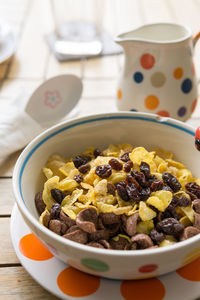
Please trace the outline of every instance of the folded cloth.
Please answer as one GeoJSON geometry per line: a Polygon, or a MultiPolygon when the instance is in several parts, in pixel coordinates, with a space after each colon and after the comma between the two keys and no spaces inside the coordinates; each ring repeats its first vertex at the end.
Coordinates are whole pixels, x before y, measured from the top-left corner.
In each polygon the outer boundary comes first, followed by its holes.
{"type": "MultiPolygon", "coordinates": [[[[65,23],[60,30],[61,30],[61,34],[63,38],[67,41],[78,41],[73,37],[76,37],[80,35],[80,40],[82,35],[83,36],[82,41],[85,42],[92,41],[97,38],[95,37],[96,33],[94,29],[94,24],[90,23],[80,22],[71,22],[73,23],[68,22],[70,23],[65,23]]],[[[119,54],[123,52],[122,47],[115,43],[112,37],[107,31],[103,30],[99,33],[99,37],[98,38],[100,42],[101,40],[102,45],[102,49],[101,53],[96,56],[103,56],[108,55],[119,54]]],[[[95,56],[87,55],[82,55],[76,56],[58,53],[55,48],[55,44],[58,39],[55,32],[53,32],[45,36],[45,38],[51,50],[59,61],[61,62],[86,58],[94,57],[95,56]]]]}
{"type": "Polygon", "coordinates": [[[28,115],[20,105],[13,105],[13,103],[5,103],[1,102],[0,117],[0,159],[4,158],[10,154],[26,146],[33,138],[44,130],[41,126],[28,115]]]}

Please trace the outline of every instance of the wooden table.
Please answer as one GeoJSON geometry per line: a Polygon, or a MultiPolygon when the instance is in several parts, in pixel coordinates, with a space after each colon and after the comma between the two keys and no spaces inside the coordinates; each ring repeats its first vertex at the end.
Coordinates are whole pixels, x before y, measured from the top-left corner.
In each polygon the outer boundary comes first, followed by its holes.
{"type": "MultiPolygon", "coordinates": [[[[58,74],[69,73],[77,75],[82,78],[84,85],[84,92],[78,108],[78,115],[84,115],[99,112],[107,112],[116,110],[115,105],[116,84],[118,76],[123,64],[123,55],[113,56],[73,62],[59,63],[50,51],[44,40],[44,35],[52,31],[53,25],[49,0],[0,0],[0,20],[4,19],[19,35],[19,41],[16,55],[11,59],[0,65],[0,101],[10,101],[23,90],[25,90],[30,93],[42,82],[48,78],[58,74]]],[[[12,189],[12,171],[20,151],[0,162],[0,189],[1,193],[0,198],[1,203],[0,210],[0,300],[17,299],[56,299],[37,284],[24,269],[16,256],[11,243],[10,234],[10,218],[14,200],[12,189]]],[[[107,0],[103,25],[113,36],[121,32],[126,31],[143,24],[151,22],[178,22],[189,25],[196,34],[200,29],[199,17],[200,13],[200,0],[123,0],[107,0]]],[[[195,58],[197,74],[200,78],[200,45],[196,45],[195,58]]],[[[200,102],[197,107],[189,123],[194,124],[200,124],[200,102]]]]}

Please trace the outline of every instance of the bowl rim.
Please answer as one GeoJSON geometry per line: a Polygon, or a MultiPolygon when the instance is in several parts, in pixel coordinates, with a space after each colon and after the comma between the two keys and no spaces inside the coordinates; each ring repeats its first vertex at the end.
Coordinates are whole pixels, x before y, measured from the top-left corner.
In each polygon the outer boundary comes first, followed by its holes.
{"type": "Polygon", "coordinates": [[[178,250],[194,243],[200,240],[200,236],[197,235],[184,241],[178,242],[170,246],[161,247],[154,249],[128,250],[122,250],[100,249],[82,244],[66,239],[56,234],[41,224],[39,222],[39,216],[37,220],[27,208],[23,199],[20,188],[20,181],[25,167],[24,162],[27,162],[30,157],[38,147],[46,141],[62,131],[66,127],[70,128],[82,125],[82,124],[96,121],[100,121],[112,119],[137,119],[145,121],[151,121],[155,123],[167,125],[183,131],[195,137],[195,128],[190,125],[174,119],[166,117],[162,117],[154,114],[148,113],[133,112],[121,111],[122,112],[117,112],[94,114],[64,121],[47,129],[33,139],[25,148],[20,155],[16,163],[14,168],[12,182],[15,199],[21,213],[34,227],[36,232],[41,231],[43,235],[47,236],[49,240],[56,240],[57,242],[80,251],[87,252],[91,254],[100,254],[110,256],[142,257],[147,255],[151,256],[173,251],[178,250]]]}

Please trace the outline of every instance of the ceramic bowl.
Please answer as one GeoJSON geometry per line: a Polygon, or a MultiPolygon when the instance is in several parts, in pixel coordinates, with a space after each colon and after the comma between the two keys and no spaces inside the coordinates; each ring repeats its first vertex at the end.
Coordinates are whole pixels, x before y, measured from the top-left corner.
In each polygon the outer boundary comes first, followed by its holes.
{"type": "Polygon", "coordinates": [[[54,153],[58,153],[66,157],[69,157],[84,150],[88,146],[98,147],[102,149],[106,147],[111,143],[116,144],[126,142],[133,144],[135,146],[143,146],[150,150],[152,147],[161,147],[171,151],[175,154],[175,158],[185,164],[193,173],[195,177],[200,177],[200,169],[198,163],[200,156],[194,145],[194,140],[195,130],[187,124],[168,118],[162,118],[153,114],[124,112],[108,113],[97,115],[88,116],[62,123],[51,128],[38,136],[27,146],[20,156],[14,169],[13,182],[14,193],[18,207],[25,221],[33,232],[49,249],[58,258],[78,269],[88,273],[109,278],[124,279],[137,279],[157,276],[174,270],[192,261],[200,255],[200,234],[182,242],[169,246],[156,249],[131,251],[113,250],[100,249],[84,245],[62,238],[40,224],[34,202],[35,193],[41,190],[43,182],[41,169],[50,155],[54,153]]]}

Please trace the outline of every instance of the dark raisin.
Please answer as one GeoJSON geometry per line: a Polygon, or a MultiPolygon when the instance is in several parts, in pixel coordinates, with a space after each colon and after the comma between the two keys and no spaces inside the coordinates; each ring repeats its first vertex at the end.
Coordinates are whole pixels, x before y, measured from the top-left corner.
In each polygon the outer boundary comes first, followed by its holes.
{"type": "Polygon", "coordinates": [[[162,189],[162,190],[169,191],[173,193],[173,191],[169,186],[165,185],[164,185],[162,189]]]}
{"type": "Polygon", "coordinates": [[[59,219],[61,209],[60,204],[56,203],[57,204],[53,204],[50,211],[50,219],[59,219]]]}
{"type": "Polygon", "coordinates": [[[127,162],[130,160],[129,153],[131,152],[125,152],[120,158],[122,161],[127,162]]]}
{"type": "Polygon", "coordinates": [[[150,175],[150,177],[148,179],[148,184],[150,185],[156,180],[157,180],[156,176],[154,175],[150,175]]]}
{"type": "Polygon", "coordinates": [[[78,183],[81,183],[83,180],[83,176],[79,174],[77,174],[74,176],[74,180],[78,183]]]}
{"type": "Polygon", "coordinates": [[[133,163],[130,159],[130,161],[126,162],[124,166],[124,171],[128,173],[129,171],[130,173],[132,166],[133,168],[133,163]]]}
{"type": "Polygon", "coordinates": [[[107,190],[109,194],[115,195],[115,191],[116,189],[114,184],[108,182],[107,185],[107,190]]]}
{"type": "Polygon", "coordinates": [[[143,201],[148,199],[150,197],[151,191],[149,187],[145,187],[147,188],[143,188],[140,192],[139,190],[140,200],[144,200],[143,201]]]}
{"type": "Polygon", "coordinates": [[[160,232],[162,232],[168,235],[178,236],[183,232],[184,228],[184,226],[177,220],[173,218],[167,218],[161,221],[157,224],[156,229],[160,232]]]}
{"type": "Polygon", "coordinates": [[[103,153],[98,149],[94,149],[94,154],[95,158],[99,156],[103,156],[103,153]]]}
{"type": "Polygon", "coordinates": [[[158,230],[153,229],[150,233],[150,237],[155,244],[159,244],[161,242],[165,239],[165,237],[164,233],[160,232],[156,231],[158,230]]]}
{"type": "Polygon", "coordinates": [[[162,220],[167,218],[171,218],[178,219],[178,215],[174,207],[170,204],[165,210],[165,211],[160,214],[160,219],[162,220]]]}
{"type": "Polygon", "coordinates": [[[62,201],[65,197],[65,195],[62,190],[55,188],[53,189],[51,189],[51,194],[53,198],[57,203],[61,204],[62,201]]]}
{"type": "Polygon", "coordinates": [[[110,165],[109,164],[107,165],[100,165],[96,167],[95,173],[100,177],[104,179],[104,178],[108,178],[112,173],[112,169],[110,165]]]}
{"type": "Polygon", "coordinates": [[[139,183],[135,180],[136,179],[132,177],[131,174],[127,174],[126,181],[127,184],[131,184],[133,183],[137,186],[138,190],[140,187],[139,183]]]}
{"type": "Polygon", "coordinates": [[[126,183],[125,181],[121,181],[116,184],[117,191],[120,197],[125,201],[129,201],[129,197],[126,189],[126,183]]]}
{"type": "Polygon", "coordinates": [[[130,183],[132,184],[128,184],[126,187],[126,190],[128,195],[130,199],[130,200],[138,202],[140,199],[139,190],[138,192],[137,185],[133,183],[130,183]]]}
{"type": "Polygon", "coordinates": [[[187,183],[185,186],[185,187],[189,192],[193,194],[198,198],[200,198],[200,186],[195,182],[189,182],[191,183],[187,183]]]}
{"type": "Polygon", "coordinates": [[[86,164],[87,163],[91,160],[91,158],[86,156],[76,156],[73,160],[73,162],[75,166],[77,169],[81,166],[86,164]]]}
{"type": "Polygon", "coordinates": [[[46,206],[43,200],[42,194],[43,194],[42,192],[38,192],[37,194],[36,192],[35,199],[35,203],[38,213],[41,215],[45,209],[46,206]]]}
{"type": "Polygon", "coordinates": [[[148,184],[146,180],[145,175],[141,172],[136,171],[138,170],[134,170],[130,172],[132,173],[131,174],[133,178],[135,178],[138,183],[143,187],[149,186],[148,185],[148,184]]]}
{"type": "Polygon", "coordinates": [[[171,203],[169,204],[174,207],[175,207],[179,205],[179,198],[177,196],[173,196],[172,199],[171,203]]]}
{"type": "Polygon", "coordinates": [[[162,190],[164,185],[163,181],[159,180],[155,180],[151,185],[150,187],[152,192],[159,191],[157,190],[162,190]]]}
{"type": "Polygon", "coordinates": [[[78,168],[79,172],[83,174],[87,173],[90,169],[91,167],[89,163],[85,164],[81,166],[78,168]]]}
{"type": "Polygon", "coordinates": [[[186,207],[190,205],[191,205],[191,200],[185,196],[183,196],[179,198],[179,206],[186,207]]]}
{"type": "Polygon", "coordinates": [[[166,172],[167,173],[163,173],[162,178],[165,183],[174,191],[172,192],[177,192],[181,189],[181,185],[177,179],[176,178],[176,177],[171,174],[166,172]]]}
{"type": "Polygon", "coordinates": [[[140,166],[140,170],[143,174],[144,172],[145,177],[148,178],[150,177],[150,166],[145,162],[141,162],[140,166]]]}
{"type": "Polygon", "coordinates": [[[123,164],[122,166],[122,162],[121,164],[117,159],[110,159],[109,161],[109,165],[113,168],[112,169],[119,171],[122,170],[123,164]]]}

